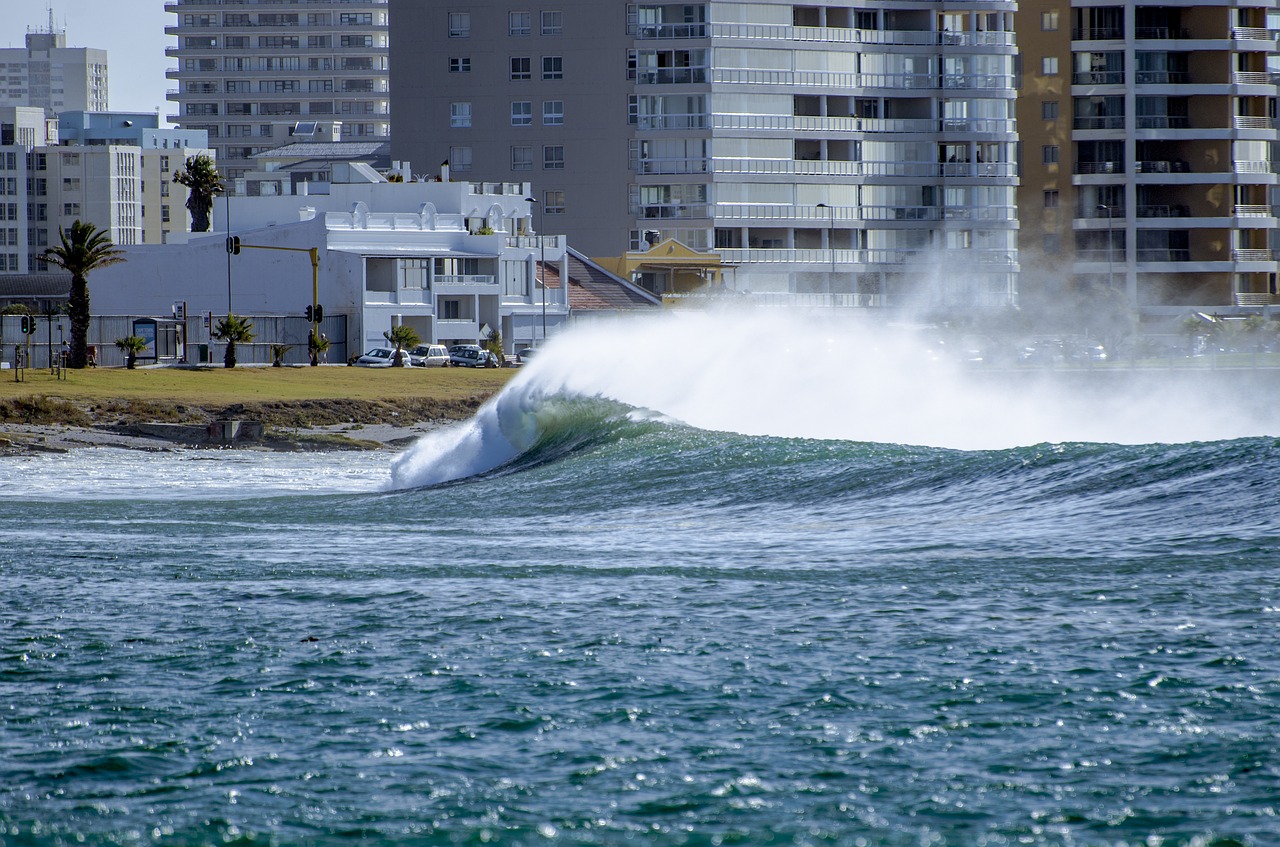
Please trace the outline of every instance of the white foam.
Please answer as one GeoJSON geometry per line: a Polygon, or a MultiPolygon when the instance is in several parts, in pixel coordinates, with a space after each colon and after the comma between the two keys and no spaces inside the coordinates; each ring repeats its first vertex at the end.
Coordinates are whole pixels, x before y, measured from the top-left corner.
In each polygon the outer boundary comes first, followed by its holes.
{"type": "Polygon", "coordinates": [[[959,363],[938,357],[919,332],[886,328],[865,319],[761,309],[663,313],[659,315],[582,324],[552,340],[473,421],[428,435],[392,464],[394,487],[426,485],[476,474],[508,461],[536,440],[535,413],[543,397],[559,394],[602,396],[669,416],[699,428],[748,434],[906,444],[972,450],[1069,441],[1125,443],[1182,442],[1276,434],[1278,425],[1258,420],[1223,403],[1177,393],[1156,381],[1144,388],[1130,381],[1111,391],[1104,374],[1084,375],[1088,390],[1070,390],[1060,381],[1041,382],[1032,374],[973,373],[959,363]]]}

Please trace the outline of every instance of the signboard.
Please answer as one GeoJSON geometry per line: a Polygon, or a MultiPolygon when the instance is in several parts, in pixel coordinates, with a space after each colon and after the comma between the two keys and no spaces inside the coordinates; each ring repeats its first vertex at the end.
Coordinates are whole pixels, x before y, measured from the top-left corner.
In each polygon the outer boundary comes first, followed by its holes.
{"type": "Polygon", "coordinates": [[[140,319],[133,322],[133,334],[144,339],[146,343],[145,348],[137,354],[137,359],[157,360],[156,341],[157,325],[154,319],[140,319]]]}

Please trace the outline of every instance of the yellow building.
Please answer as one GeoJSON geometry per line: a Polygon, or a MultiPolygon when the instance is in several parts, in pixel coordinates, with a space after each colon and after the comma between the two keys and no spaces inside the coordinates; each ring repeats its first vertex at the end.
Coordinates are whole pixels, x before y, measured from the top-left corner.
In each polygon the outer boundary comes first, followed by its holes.
{"type": "Polygon", "coordinates": [[[689,295],[706,294],[725,289],[724,271],[733,267],[723,263],[718,253],[706,251],[696,251],[673,238],[655,244],[647,250],[629,251],[621,257],[595,259],[596,264],[668,302],[689,295]]]}
{"type": "Polygon", "coordinates": [[[1276,301],[1276,250],[1280,229],[1275,196],[1278,183],[1276,107],[1280,5],[1276,0],[1228,0],[1170,4],[1165,0],[1129,0],[1112,4],[1063,0],[1031,0],[1021,3],[1016,21],[1023,70],[1017,117],[1024,150],[1019,199],[1023,302],[1054,304],[1059,295],[1073,289],[1106,287],[1119,291],[1145,319],[1185,314],[1188,309],[1256,308],[1276,301]]]}

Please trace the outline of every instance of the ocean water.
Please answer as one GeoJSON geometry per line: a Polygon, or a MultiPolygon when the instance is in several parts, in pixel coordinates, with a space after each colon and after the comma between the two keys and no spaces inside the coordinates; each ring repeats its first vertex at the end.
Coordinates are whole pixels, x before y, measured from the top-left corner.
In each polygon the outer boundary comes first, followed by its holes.
{"type": "Polygon", "coordinates": [[[915,340],[850,326],[741,317],[730,331],[718,316],[669,316],[660,321],[583,328],[555,341],[472,421],[431,435],[402,455],[88,451],[0,460],[0,845],[110,844],[887,845],[1280,845],[1280,427],[1265,393],[1141,379],[971,375],[938,361],[915,340]]]}

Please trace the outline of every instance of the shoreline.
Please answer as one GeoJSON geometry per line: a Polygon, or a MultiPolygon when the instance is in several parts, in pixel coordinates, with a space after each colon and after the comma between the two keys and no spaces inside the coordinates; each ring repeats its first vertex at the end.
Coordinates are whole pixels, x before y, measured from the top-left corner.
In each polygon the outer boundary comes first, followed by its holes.
{"type": "Polygon", "coordinates": [[[423,435],[448,425],[453,421],[435,421],[404,426],[376,423],[353,423],[306,427],[267,427],[261,437],[223,443],[208,440],[205,427],[152,424],[117,424],[84,426],[57,424],[0,423],[0,459],[52,453],[68,453],[74,450],[108,448],[153,452],[177,452],[211,450],[237,450],[267,452],[365,451],[372,450],[397,451],[406,448],[423,435]]]}

